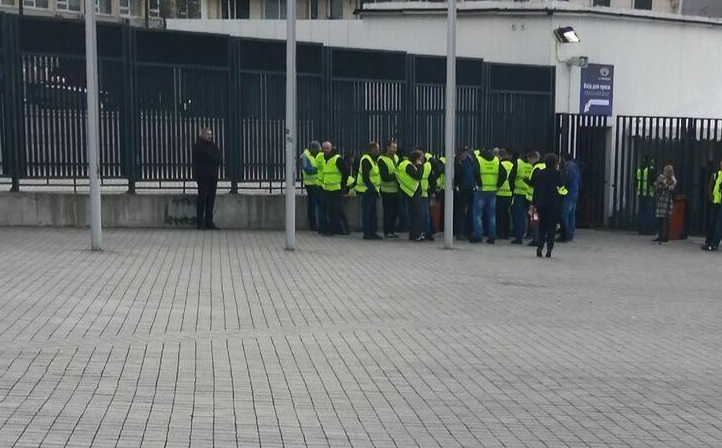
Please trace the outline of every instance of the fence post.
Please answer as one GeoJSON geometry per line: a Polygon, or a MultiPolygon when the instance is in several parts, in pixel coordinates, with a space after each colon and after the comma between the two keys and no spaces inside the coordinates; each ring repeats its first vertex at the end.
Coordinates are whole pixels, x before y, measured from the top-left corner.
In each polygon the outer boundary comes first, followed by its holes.
{"type": "Polygon", "coordinates": [[[136,83],[136,35],[134,29],[126,23],[123,27],[123,48],[124,96],[121,116],[123,145],[123,152],[122,161],[128,181],[128,193],[134,194],[136,190],[137,172],[136,162],[140,147],[139,125],[141,120],[136,83]]]}
{"type": "Polygon", "coordinates": [[[226,141],[226,148],[229,160],[226,166],[227,173],[231,181],[231,188],[230,193],[234,194],[238,194],[238,185],[240,177],[241,167],[240,161],[242,152],[241,119],[241,79],[240,39],[230,37],[228,40],[228,49],[229,53],[228,62],[228,71],[229,75],[228,88],[228,94],[229,100],[226,118],[227,120],[226,127],[228,134],[228,138],[226,141]]]}
{"type": "Polygon", "coordinates": [[[333,82],[332,78],[332,48],[323,46],[322,51],[322,56],[321,60],[322,66],[321,91],[322,89],[321,114],[321,140],[327,137],[332,138],[331,134],[334,127],[332,109],[333,82]]]}
{"type": "MultiPolygon", "coordinates": [[[[415,87],[414,55],[405,53],[405,79],[404,92],[402,102],[402,108],[403,124],[400,132],[402,140],[406,142],[407,147],[422,142],[420,136],[413,127],[413,122],[415,87]]],[[[427,151],[435,150],[435,148],[423,148],[427,151]]]]}
{"type": "Polygon", "coordinates": [[[19,19],[15,16],[8,14],[2,14],[3,60],[4,73],[3,80],[3,106],[4,110],[3,119],[4,134],[3,139],[3,148],[5,153],[3,158],[6,172],[11,178],[11,192],[19,192],[19,180],[24,170],[25,133],[24,124],[24,110],[22,66],[22,62],[19,45],[19,19]]]}

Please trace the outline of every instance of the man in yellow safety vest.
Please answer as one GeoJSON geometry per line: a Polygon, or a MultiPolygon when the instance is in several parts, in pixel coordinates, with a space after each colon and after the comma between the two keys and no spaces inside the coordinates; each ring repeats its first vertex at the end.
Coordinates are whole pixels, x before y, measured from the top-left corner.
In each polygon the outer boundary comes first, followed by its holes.
{"type": "Polygon", "coordinates": [[[478,184],[479,188],[475,195],[473,211],[474,222],[473,229],[473,238],[469,241],[476,242],[481,242],[483,235],[483,229],[485,226],[487,233],[487,244],[494,244],[496,239],[496,212],[497,192],[507,179],[507,174],[498,157],[494,156],[492,150],[481,150],[477,158],[479,168],[478,175],[478,184]]]}
{"type": "Polygon", "coordinates": [[[507,149],[501,148],[499,151],[499,157],[502,166],[507,174],[507,178],[497,192],[496,216],[497,222],[497,235],[499,239],[509,239],[510,235],[511,206],[513,193],[513,187],[511,175],[513,168],[513,163],[509,160],[510,156],[507,149]]]}
{"type": "Polygon", "coordinates": [[[395,227],[398,216],[398,207],[399,201],[398,197],[399,191],[399,186],[396,175],[396,170],[399,162],[396,156],[397,146],[396,141],[389,139],[386,144],[384,153],[379,156],[378,161],[379,172],[381,180],[380,189],[383,211],[383,232],[385,238],[398,238],[395,232],[395,227]]]}
{"type": "Polygon", "coordinates": [[[527,216],[527,211],[529,207],[529,201],[527,197],[528,191],[531,187],[527,184],[531,177],[531,172],[533,167],[539,160],[539,153],[534,151],[529,151],[524,158],[520,157],[517,160],[510,177],[510,182],[513,182],[514,187],[513,192],[513,226],[514,238],[510,243],[518,245],[523,244],[523,240],[526,228],[527,216]]]}
{"type": "Polygon", "coordinates": [[[722,238],[722,160],[718,165],[718,170],[711,175],[708,187],[708,197],[711,204],[709,216],[709,223],[705,243],[702,247],[703,250],[717,250],[722,238]]]}
{"type": "Polygon", "coordinates": [[[375,142],[369,142],[366,153],[361,157],[359,170],[356,181],[356,192],[362,196],[362,217],[363,239],[368,240],[376,240],[383,238],[377,234],[377,208],[376,201],[378,196],[381,183],[381,177],[377,160],[379,153],[379,145],[375,142]]]}
{"type": "Polygon", "coordinates": [[[329,236],[342,233],[341,215],[342,199],[348,181],[349,173],[349,169],[345,161],[331,143],[328,139],[321,145],[324,153],[323,188],[326,203],[328,218],[328,227],[324,234],[329,236]]]}
{"type": "Polygon", "coordinates": [[[300,163],[303,182],[307,192],[307,215],[310,231],[318,231],[318,222],[320,191],[321,187],[319,186],[317,162],[317,157],[322,147],[318,141],[312,141],[307,149],[304,150],[299,159],[300,163]]]}

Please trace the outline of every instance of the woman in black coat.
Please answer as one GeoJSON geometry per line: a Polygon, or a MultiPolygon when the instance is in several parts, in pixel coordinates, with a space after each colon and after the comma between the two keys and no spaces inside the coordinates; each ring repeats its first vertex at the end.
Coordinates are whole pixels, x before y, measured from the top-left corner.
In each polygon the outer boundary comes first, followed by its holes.
{"type": "Polygon", "coordinates": [[[530,182],[534,188],[532,203],[535,207],[539,216],[539,227],[540,235],[539,244],[536,252],[538,257],[542,257],[542,250],[546,241],[547,247],[546,257],[550,259],[554,243],[557,224],[560,216],[562,199],[558,189],[564,186],[563,174],[559,170],[559,165],[557,156],[553,154],[546,154],[544,162],[546,166],[542,169],[535,170],[533,174],[530,182]]]}

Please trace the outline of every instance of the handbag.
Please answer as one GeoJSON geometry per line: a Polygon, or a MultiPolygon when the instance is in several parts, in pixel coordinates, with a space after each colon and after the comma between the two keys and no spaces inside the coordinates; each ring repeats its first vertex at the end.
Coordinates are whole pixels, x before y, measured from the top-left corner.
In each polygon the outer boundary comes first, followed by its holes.
{"type": "Polygon", "coordinates": [[[528,211],[528,213],[531,227],[535,227],[538,225],[539,221],[539,215],[537,210],[535,206],[531,205],[528,211]]]}

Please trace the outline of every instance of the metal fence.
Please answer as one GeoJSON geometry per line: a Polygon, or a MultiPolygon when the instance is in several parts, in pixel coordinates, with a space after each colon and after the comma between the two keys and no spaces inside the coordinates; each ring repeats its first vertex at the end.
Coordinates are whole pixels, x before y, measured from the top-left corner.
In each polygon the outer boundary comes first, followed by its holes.
{"type": "MultiPolygon", "coordinates": [[[[137,188],[185,185],[192,177],[192,144],[202,126],[211,126],[224,155],[220,176],[235,192],[240,188],[280,188],[284,176],[285,42],[245,39],[217,35],[142,29],[104,22],[98,25],[100,102],[100,150],[102,179],[124,183],[131,192],[137,188]]],[[[87,178],[84,39],[82,22],[67,20],[0,14],[0,115],[0,177],[11,181],[13,190],[30,181],[59,182],[87,178]]],[[[445,59],[408,53],[332,48],[301,42],[298,47],[298,153],[312,139],[330,138],[344,154],[359,152],[368,141],[396,137],[403,151],[419,145],[434,153],[443,152],[444,130],[445,59]]],[[[521,151],[527,148],[550,148],[554,141],[554,71],[552,67],[514,66],[461,58],[457,62],[457,142],[477,147],[504,146],[521,151]]]]}
{"type": "Polygon", "coordinates": [[[705,119],[699,118],[620,116],[617,120],[616,150],[614,168],[613,210],[614,214],[613,225],[618,228],[635,228],[639,209],[636,182],[636,173],[645,156],[654,160],[658,174],[667,163],[673,165],[678,183],[677,193],[685,196],[686,200],[685,233],[701,234],[705,232],[708,218],[707,183],[712,173],[718,169],[719,162],[722,158],[722,119],[705,119]]]}

